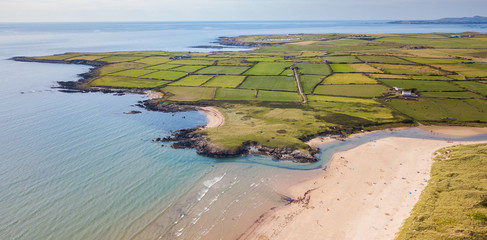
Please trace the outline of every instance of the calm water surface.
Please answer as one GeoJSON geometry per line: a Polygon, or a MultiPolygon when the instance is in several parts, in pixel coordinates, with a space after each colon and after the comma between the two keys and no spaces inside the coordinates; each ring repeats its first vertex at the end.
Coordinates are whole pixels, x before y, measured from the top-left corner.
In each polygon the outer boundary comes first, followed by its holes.
{"type": "Polygon", "coordinates": [[[326,22],[248,22],[158,23],[112,23],[0,24],[0,239],[198,239],[235,238],[239,232],[231,233],[227,229],[242,229],[251,224],[259,212],[282,203],[279,196],[272,189],[286,186],[320,171],[298,171],[305,169],[320,169],[334,151],[347,149],[370,140],[391,135],[445,139],[441,136],[431,136],[418,130],[375,133],[349,141],[330,144],[323,148],[322,161],[314,164],[296,164],[288,162],[277,162],[265,157],[254,156],[221,160],[198,156],[194,150],[176,150],[153,143],[150,139],[167,135],[172,130],[206,124],[206,119],[202,114],[195,112],[171,114],[144,111],[137,115],[124,115],[131,110],[141,110],[132,106],[145,97],[136,95],[116,96],[96,93],[78,94],[61,93],[51,88],[58,81],[75,81],[78,74],[89,70],[88,66],[14,62],[6,59],[15,56],[35,56],[77,51],[89,52],[139,50],[196,51],[189,46],[210,44],[220,36],[233,36],[242,34],[347,32],[354,33],[487,31],[484,25],[390,25],[380,21],[330,21],[326,22]]]}

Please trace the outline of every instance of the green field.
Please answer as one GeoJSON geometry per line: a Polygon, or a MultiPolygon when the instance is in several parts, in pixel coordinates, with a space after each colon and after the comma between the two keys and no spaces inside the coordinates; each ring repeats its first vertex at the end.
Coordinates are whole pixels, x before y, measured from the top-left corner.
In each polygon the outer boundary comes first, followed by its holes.
{"type": "Polygon", "coordinates": [[[152,88],[160,86],[169,83],[168,81],[155,80],[135,78],[130,77],[116,76],[104,76],[94,80],[89,84],[92,86],[104,86],[111,87],[134,88],[152,88]]]}
{"type": "Polygon", "coordinates": [[[381,73],[382,71],[377,69],[377,68],[371,66],[367,64],[348,64],[355,72],[372,73],[381,73]]]}
{"type": "Polygon", "coordinates": [[[436,64],[447,63],[454,63],[473,62],[469,60],[460,59],[444,58],[418,58],[408,57],[404,57],[402,58],[416,63],[425,64],[431,64],[438,63],[436,64]]]}
{"type": "Polygon", "coordinates": [[[162,64],[158,65],[147,67],[147,69],[164,70],[172,69],[173,68],[179,67],[182,65],[168,64],[162,64]]]}
{"type": "Polygon", "coordinates": [[[329,95],[341,96],[360,97],[370,98],[374,97],[381,96],[382,93],[387,91],[387,88],[381,85],[320,85],[315,88],[314,94],[329,95]]]}
{"type": "Polygon", "coordinates": [[[487,144],[479,144],[475,145],[460,145],[441,149],[437,152],[431,171],[431,177],[426,188],[422,192],[420,197],[395,239],[400,240],[447,239],[452,240],[461,240],[465,239],[476,240],[483,240],[487,235],[487,183],[486,179],[487,165],[487,144]]]}
{"type": "Polygon", "coordinates": [[[206,66],[190,65],[182,65],[184,66],[176,67],[171,69],[172,71],[189,72],[194,72],[200,69],[205,67],[206,66]]]}
{"type": "Polygon", "coordinates": [[[268,91],[263,90],[259,90],[257,96],[258,99],[264,101],[271,101],[292,102],[298,102],[302,99],[298,93],[288,92],[268,91]]]}
{"type": "Polygon", "coordinates": [[[132,69],[128,70],[112,73],[112,75],[122,76],[131,77],[137,77],[148,74],[156,71],[154,70],[136,69],[132,69]]]}
{"type": "Polygon", "coordinates": [[[318,75],[329,75],[331,72],[329,68],[326,64],[303,63],[302,63],[298,63],[294,66],[297,67],[299,72],[303,74],[318,75]]]}
{"type": "Polygon", "coordinates": [[[448,99],[425,98],[418,101],[392,100],[389,104],[399,111],[420,121],[433,121],[438,122],[445,118],[452,118],[458,121],[480,121],[487,122],[487,105],[487,101],[480,99],[468,99],[464,100],[448,99]]]}
{"type": "Polygon", "coordinates": [[[371,64],[374,66],[381,69],[386,73],[390,74],[407,75],[448,75],[448,72],[445,72],[428,66],[410,65],[406,65],[386,64],[371,64]]]}
{"type": "Polygon", "coordinates": [[[97,60],[97,61],[101,61],[109,63],[125,62],[139,60],[137,59],[141,59],[141,57],[131,56],[111,56],[103,58],[97,60]]]}
{"type": "Polygon", "coordinates": [[[293,91],[297,91],[297,88],[294,77],[280,76],[248,76],[245,80],[238,88],[255,89],[270,90],[293,91]]]}
{"type": "Polygon", "coordinates": [[[197,72],[197,74],[206,74],[225,75],[239,75],[246,71],[248,68],[249,67],[229,66],[209,66],[197,72]]]}
{"type": "Polygon", "coordinates": [[[477,94],[470,92],[424,92],[420,94],[423,97],[430,97],[449,98],[459,98],[463,99],[468,98],[481,98],[481,96],[477,94]]]}
{"type": "Polygon", "coordinates": [[[188,74],[183,72],[167,71],[158,71],[156,72],[142,76],[145,78],[155,79],[168,80],[174,80],[178,79],[187,75],[188,74]]]}
{"type": "Polygon", "coordinates": [[[323,84],[376,84],[377,82],[373,79],[366,76],[360,73],[338,73],[330,76],[326,78],[323,82],[323,84]]]}
{"type": "Polygon", "coordinates": [[[278,75],[288,67],[292,65],[292,63],[284,62],[259,62],[253,67],[244,73],[246,75],[278,75]]]}
{"type": "Polygon", "coordinates": [[[137,60],[135,62],[143,63],[149,65],[155,65],[169,62],[170,61],[169,57],[165,57],[151,56],[153,57],[148,57],[137,60]]]}
{"type": "Polygon", "coordinates": [[[459,86],[467,89],[471,91],[479,93],[485,96],[487,96],[487,84],[485,83],[470,81],[461,81],[459,82],[455,82],[455,84],[459,85],[459,86]]]}
{"type": "Polygon", "coordinates": [[[301,85],[305,94],[311,94],[316,86],[320,83],[321,83],[324,77],[319,75],[301,75],[300,77],[301,85]]]}
{"type": "Polygon", "coordinates": [[[242,89],[222,88],[218,88],[216,91],[215,99],[218,100],[255,100],[256,98],[256,90],[242,89]]]}
{"type": "Polygon", "coordinates": [[[330,64],[331,69],[332,67],[333,72],[338,73],[351,73],[356,72],[354,68],[351,67],[347,64],[330,64]]]}
{"type": "Polygon", "coordinates": [[[214,76],[210,75],[190,75],[179,80],[171,83],[170,85],[179,86],[199,86],[211,79],[214,76]]]}
{"type": "Polygon", "coordinates": [[[245,76],[235,76],[227,75],[225,76],[216,76],[209,81],[204,84],[203,86],[219,87],[232,88],[236,88],[245,78],[245,76]]]}
{"type": "Polygon", "coordinates": [[[475,64],[432,64],[432,66],[448,71],[452,71],[470,78],[487,77],[487,64],[485,63],[477,63],[475,64]]]}
{"type": "Polygon", "coordinates": [[[378,63],[397,64],[414,64],[408,61],[397,57],[391,56],[358,56],[358,58],[364,62],[373,63],[378,63]]]}
{"type": "Polygon", "coordinates": [[[210,60],[194,59],[177,59],[179,60],[174,60],[170,62],[170,64],[187,65],[212,65],[216,62],[214,60],[210,60]]]}
{"type": "Polygon", "coordinates": [[[326,56],[328,57],[323,57],[323,60],[326,60],[327,62],[334,63],[358,63],[362,62],[354,56],[326,56]]]}
{"type": "Polygon", "coordinates": [[[169,86],[164,88],[164,91],[163,91],[169,100],[178,101],[191,101],[210,100],[214,98],[215,94],[216,88],[204,87],[193,87],[173,86],[169,86]]]}
{"type": "Polygon", "coordinates": [[[415,88],[419,90],[420,91],[461,91],[463,90],[459,87],[448,82],[442,81],[430,81],[412,80],[408,80],[386,79],[379,79],[379,81],[380,81],[387,85],[391,87],[399,87],[405,89],[411,89],[415,88]]]}

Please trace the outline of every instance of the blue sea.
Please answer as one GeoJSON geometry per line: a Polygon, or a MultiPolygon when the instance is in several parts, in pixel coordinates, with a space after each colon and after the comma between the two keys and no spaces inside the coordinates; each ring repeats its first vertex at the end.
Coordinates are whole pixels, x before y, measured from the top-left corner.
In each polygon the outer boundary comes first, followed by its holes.
{"type": "Polygon", "coordinates": [[[200,156],[193,150],[176,150],[151,141],[155,138],[166,136],[173,130],[204,125],[207,119],[199,112],[173,113],[150,112],[140,109],[133,104],[146,99],[141,95],[114,96],[110,94],[92,93],[71,94],[59,92],[54,88],[57,81],[76,81],[79,74],[89,71],[90,66],[15,62],[7,59],[16,56],[37,56],[73,52],[95,52],[141,50],[187,51],[210,51],[203,49],[195,49],[190,46],[213,44],[218,37],[254,34],[293,33],[403,33],[487,31],[486,25],[394,25],[381,21],[308,21],[294,22],[283,21],[279,22],[153,22],[101,23],[0,23],[0,239],[235,239],[267,209],[284,204],[279,193],[284,193],[287,186],[318,174],[334,152],[350,148],[371,140],[392,135],[401,136],[445,139],[445,136],[432,136],[417,129],[381,132],[323,146],[320,162],[312,164],[297,164],[286,161],[275,161],[267,157],[257,156],[226,159],[216,159],[200,156]],[[141,110],[142,114],[132,115],[122,114],[132,110],[141,110]]]}

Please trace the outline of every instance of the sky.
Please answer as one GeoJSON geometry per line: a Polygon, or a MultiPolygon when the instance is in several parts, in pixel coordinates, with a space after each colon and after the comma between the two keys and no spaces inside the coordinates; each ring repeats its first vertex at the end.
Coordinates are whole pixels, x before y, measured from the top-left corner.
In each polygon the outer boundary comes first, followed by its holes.
{"type": "Polygon", "coordinates": [[[486,15],[487,0],[346,0],[208,0],[0,0],[0,22],[86,22],[137,21],[236,21],[247,20],[251,21],[268,20],[395,20],[436,19],[446,17],[461,17],[479,15],[486,15]]]}

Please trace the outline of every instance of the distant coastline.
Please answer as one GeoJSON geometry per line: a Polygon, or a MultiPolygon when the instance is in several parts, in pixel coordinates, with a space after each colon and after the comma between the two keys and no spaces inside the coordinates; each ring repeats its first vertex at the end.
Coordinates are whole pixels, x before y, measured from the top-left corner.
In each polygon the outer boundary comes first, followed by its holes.
{"type": "Polygon", "coordinates": [[[387,23],[394,24],[487,24],[487,17],[479,16],[474,16],[474,17],[452,18],[445,18],[434,20],[402,20],[389,22],[387,23]]]}

